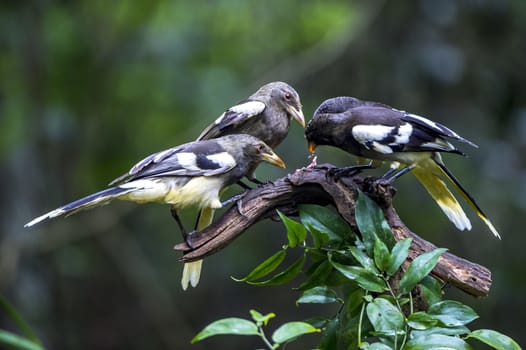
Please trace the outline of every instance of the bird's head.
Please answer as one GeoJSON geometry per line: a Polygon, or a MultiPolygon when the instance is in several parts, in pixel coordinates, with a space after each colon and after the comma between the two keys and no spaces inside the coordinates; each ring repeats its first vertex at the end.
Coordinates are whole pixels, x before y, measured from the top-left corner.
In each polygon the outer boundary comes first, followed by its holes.
{"type": "Polygon", "coordinates": [[[305,120],[299,95],[296,90],[286,83],[282,82],[272,82],[261,87],[253,96],[259,95],[270,99],[270,102],[274,104],[279,108],[285,111],[289,117],[293,119],[304,128],[305,126],[305,120]]]}
{"type": "Polygon", "coordinates": [[[314,115],[315,116],[319,114],[330,114],[341,113],[352,108],[358,107],[368,102],[365,102],[356,98],[347,96],[339,96],[341,97],[336,97],[325,100],[321,105],[315,110],[314,115]]]}
{"type": "Polygon", "coordinates": [[[245,134],[233,134],[222,138],[228,142],[224,145],[231,150],[228,152],[239,158],[243,158],[244,162],[256,165],[263,161],[267,162],[278,167],[285,168],[286,166],[283,160],[265,143],[259,139],[253,136],[245,134]]]}
{"type": "Polygon", "coordinates": [[[305,131],[305,136],[308,143],[308,147],[309,153],[313,154],[319,145],[337,145],[342,141],[341,138],[345,136],[342,132],[342,126],[340,121],[342,114],[348,109],[341,106],[342,98],[335,98],[323,102],[316,110],[312,118],[307,125],[305,131]]]}
{"type": "Polygon", "coordinates": [[[332,136],[325,126],[328,125],[325,120],[331,116],[324,114],[320,114],[322,115],[315,116],[310,120],[305,130],[305,135],[308,145],[308,150],[310,154],[313,154],[319,145],[328,145],[332,143],[331,140],[332,136]]]}

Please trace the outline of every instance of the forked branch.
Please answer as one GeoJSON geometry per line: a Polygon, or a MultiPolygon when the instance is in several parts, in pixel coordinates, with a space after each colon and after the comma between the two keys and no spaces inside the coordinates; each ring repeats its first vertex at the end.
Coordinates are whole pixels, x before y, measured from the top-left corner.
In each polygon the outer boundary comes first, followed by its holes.
{"type": "MultiPolygon", "coordinates": [[[[421,254],[432,250],[437,247],[411,231],[401,220],[392,206],[392,197],[396,191],[391,186],[375,185],[369,178],[363,179],[358,177],[344,178],[336,181],[326,173],[330,166],[318,167],[311,169],[303,168],[287,176],[248,191],[244,197],[230,208],[210,226],[203,231],[190,234],[186,243],[179,244],[174,248],[185,252],[180,261],[187,262],[201,259],[222,249],[253,224],[262,219],[275,216],[277,209],[289,215],[297,214],[299,204],[333,205],[341,215],[357,233],[357,228],[354,215],[358,189],[365,193],[380,205],[397,241],[409,237],[413,239],[408,260],[410,261],[421,254]]],[[[446,252],[441,257],[432,274],[439,279],[460,289],[473,296],[487,296],[491,286],[491,271],[485,267],[462,258],[446,252]]]]}

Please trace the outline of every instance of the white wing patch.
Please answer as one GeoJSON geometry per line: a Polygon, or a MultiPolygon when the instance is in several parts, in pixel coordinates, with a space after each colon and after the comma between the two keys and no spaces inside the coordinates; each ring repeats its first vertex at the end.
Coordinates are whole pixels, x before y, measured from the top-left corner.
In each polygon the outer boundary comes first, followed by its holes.
{"type": "Polygon", "coordinates": [[[357,125],[352,128],[352,134],[355,140],[364,145],[368,143],[376,141],[380,141],[386,138],[395,128],[391,126],[377,125],[357,125]]]}
{"type": "Polygon", "coordinates": [[[219,125],[223,120],[225,116],[228,112],[238,114],[249,116],[257,115],[262,112],[265,108],[265,103],[258,101],[248,101],[231,107],[218,118],[214,122],[215,125],[219,125]]]}
{"type": "Polygon", "coordinates": [[[380,125],[357,125],[352,128],[352,134],[355,140],[361,144],[367,149],[371,149],[380,153],[386,154],[393,153],[393,150],[388,146],[380,143],[379,141],[381,141],[388,137],[396,127],[380,125]]]}
{"type": "Polygon", "coordinates": [[[219,165],[220,168],[233,168],[237,164],[234,158],[227,152],[223,152],[219,153],[213,154],[206,156],[206,158],[215,163],[219,165]]]}
{"type": "Polygon", "coordinates": [[[196,156],[194,153],[188,152],[183,152],[175,154],[177,161],[184,169],[191,170],[196,170],[194,171],[202,170],[197,166],[196,161],[196,156]]]}
{"type": "Polygon", "coordinates": [[[410,136],[412,135],[413,129],[412,125],[408,123],[405,123],[398,128],[398,131],[396,135],[392,135],[394,136],[394,143],[390,143],[391,145],[395,144],[396,145],[404,145],[408,143],[409,143],[410,136]]]}
{"type": "Polygon", "coordinates": [[[374,141],[366,144],[366,148],[371,149],[377,152],[384,154],[389,154],[393,153],[393,152],[392,148],[387,145],[382,144],[376,141],[374,141]]]}
{"type": "Polygon", "coordinates": [[[352,132],[354,139],[368,149],[384,154],[390,154],[394,152],[391,146],[406,145],[409,141],[413,131],[413,126],[409,123],[405,123],[399,126],[371,125],[357,125],[353,127],[352,132]]]}
{"type": "Polygon", "coordinates": [[[215,126],[216,125],[220,124],[224,117],[226,113],[225,111],[223,114],[214,121],[215,126]]]}
{"type": "Polygon", "coordinates": [[[429,128],[436,130],[442,130],[443,128],[433,121],[421,116],[415,114],[407,113],[409,114],[406,114],[412,118],[416,119],[429,126],[429,128]]]}
{"type": "Polygon", "coordinates": [[[257,101],[248,101],[231,107],[229,110],[238,113],[250,115],[255,115],[260,113],[265,109],[265,105],[263,102],[257,101]]]}

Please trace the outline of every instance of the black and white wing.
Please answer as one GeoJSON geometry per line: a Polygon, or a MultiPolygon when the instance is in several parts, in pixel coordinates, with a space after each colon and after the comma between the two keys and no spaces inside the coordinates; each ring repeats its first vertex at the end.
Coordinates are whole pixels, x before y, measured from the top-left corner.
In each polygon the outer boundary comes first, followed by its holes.
{"type": "Polygon", "coordinates": [[[394,109],[378,107],[363,107],[355,108],[349,111],[353,116],[352,136],[357,143],[367,150],[383,154],[390,154],[396,152],[424,152],[429,151],[448,152],[464,154],[446,139],[448,138],[458,140],[469,144],[475,146],[473,143],[461,137],[451,130],[440,124],[419,116],[394,109]]]}
{"type": "Polygon", "coordinates": [[[263,102],[251,100],[247,100],[232,107],[227,110],[200,134],[197,140],[203,140],[212,139],[224,135],[224,133],[243,124],[252,118],[259,115],[264,111],[266,106],[263,102]]]}
{"type": "Polygon", "coordinates": [[[151,155],[142,160],[132,167],[129,172],[112,181],[109,185],[150,177],[179,176],[212,176],[228,172],[237,165],[236,161],[233,156],[226,151],[219,143],[214,140],[187,143],[175,148],[168,149],[151,155]]]}
{"type": "Polygon", "coordinates": [[[474,147],[478,147],[475,143],[462,137],[450,129],[443,125],[418,115],[402,112],[404,113],[403,120],[421,128],[425,130],[430,131],[437,136],[450,138],[470,145],[474,147]]]}

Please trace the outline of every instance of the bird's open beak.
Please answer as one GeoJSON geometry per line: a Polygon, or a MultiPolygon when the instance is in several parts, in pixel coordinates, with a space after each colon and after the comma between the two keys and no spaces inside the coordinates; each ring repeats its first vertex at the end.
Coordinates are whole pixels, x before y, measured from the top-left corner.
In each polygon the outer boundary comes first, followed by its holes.
{"type": "Polygon", "coordinates": [[[316,148],[317,148],[317,144],[311,141],[309,141],[308,144],[308,150],[310,154],[313,154],[314,153],[316,148]]]}
{"type": "Polygon", "coordinates": [[[274,153],[262,153],[261,155],[264,160],[269,163],[273,165],[277,166],[281,168],[285,168],[286,167],[285,163],[279,156],[274,153]]]}
{"type": "Polygon", "coordinates": [[[292,115],[293,119],[299,123],[304,129],[305,126],[305,119],[302,111],[301,106],[300,106],[299,110],[294,107],[295,106],[289,105],[286,108],[288,113],[291,115],[292,115]]]}

